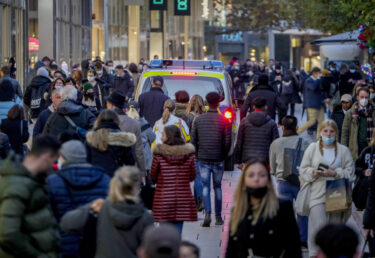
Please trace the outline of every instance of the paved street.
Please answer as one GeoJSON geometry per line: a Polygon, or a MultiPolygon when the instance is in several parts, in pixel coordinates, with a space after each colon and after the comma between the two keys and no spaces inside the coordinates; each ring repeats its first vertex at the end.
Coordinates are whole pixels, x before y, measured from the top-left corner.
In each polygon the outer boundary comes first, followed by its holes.
{"type": "MultiPolygon", "coordinates": [[[[198,245],[201,250],[201,258],[220,258],[225,257],[226,244],[228,235],[229,228],[230,213],[232,205],[233,197],[241,172],[241,171],[237,169],[232,172],[225,172],[223,178],[222,184],[223,194],[223,218],[226,223],[222,226],[214,226],[214,215],[210,228],[205,228],[201,227],[204,217],[203,212],[199,213],[199,217],[197,222],[184,223],[183,234],[182,236],[183,240],[188,240],[198,245]]],[[[361,236],[359,247],[361,251],[364,241],[363,234],[361,229],[362,227],[362,212],[358,212],[354,207],[353,212],[351,217],[348,222],[348,225],[352,226],[361,236]]],[[[298,125],[302,125],[306,120],[306,115],[301,120],[302,109],[302,105],[296,105],[296,117],[300,120],[298,125]]],[[[310,136],[306,132],[302,135],[310,142],[314,141],[315,137],[310,136]]],[[[211,191],[212,204],[214,200],[213,191],[211,191]]],[[[304,253],[304,257],[308,257],[308,252],[304,253]]],[[[281,134],[281,128],[280,130],[280,136],[281,134]]]]}

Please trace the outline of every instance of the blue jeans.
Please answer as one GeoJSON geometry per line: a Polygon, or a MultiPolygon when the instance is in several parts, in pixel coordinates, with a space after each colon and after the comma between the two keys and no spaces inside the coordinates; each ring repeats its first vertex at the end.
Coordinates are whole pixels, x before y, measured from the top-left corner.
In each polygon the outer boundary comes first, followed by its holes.
{"type": "Polygon", "coordinates": [[[203,187],[203,203],[206,214],[211,214],[211,198],[210,194],[211,186],[211,173],[213,178],[213,185],[215,196],[215,214],[217,217],[221,216],[222,206],[222,192],[221,185],[224,169],[224,162],[209,162],[199,161],[199,164],[202,181],[203,187]]]}
{"type": "Polygon", "coordinates": [[[203,192],[202,178],[201,177],[199,165],[199,161],[196,159],[195,158],[196,170],[196,177],[194,181],[194,193],[195,199],[200,198],[202,198],[203,192]]]}
{"type": "MultiPolygon", "coordinates": [[[[300,187],[289,182],[285,181],[278,181],[278,191],[281,196],[282,197],[292,202],[293,204],[293,200],[295,200],[300,189],[300,187]]],[[[298,223],[301,242],[307,243],[308,221],[308,217],[306,216],[301,216],[297,215],[297,223],[298,223]]]]}
{"type": "Polygon", "coordinates": [[[174,226],[175,226],[178,231],[180,235],[182,235],[183,225],[183,221],[176,221],[172,222],[168,222],[170,223],[174,226]]]}

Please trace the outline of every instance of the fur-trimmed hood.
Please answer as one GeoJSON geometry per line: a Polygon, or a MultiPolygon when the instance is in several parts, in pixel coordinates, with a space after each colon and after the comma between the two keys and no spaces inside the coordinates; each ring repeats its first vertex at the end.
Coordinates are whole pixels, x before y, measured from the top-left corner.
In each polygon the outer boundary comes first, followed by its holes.
{"type": "Polygon", "coordinates": [[[157,155],[170,156],[183,156],[193,154],[195,153],[195,148],[193,144],[187,143],[188,144],[180,145],[172,145],[174,146],[163,144],[159,144],[155,145],[152,149],[152,152],[157,155]]]}
{"type": "Polygon", "coordinates": [[[109,132],[108,137],[104,138],[104,142],[99,142],[100,137],[98,137],[98,135],[102,129],[101,129],[97,131],[91,131],[87,133],[86,137],[87,143],[88,143],[93,147],[98,149],[102,149],[99,146],[104,144],[104,146],[112,146],[129,147],[135,144],[136,142],[136,138],[135,134],[127,132],[117,131],[113,131],[109,132]]]}

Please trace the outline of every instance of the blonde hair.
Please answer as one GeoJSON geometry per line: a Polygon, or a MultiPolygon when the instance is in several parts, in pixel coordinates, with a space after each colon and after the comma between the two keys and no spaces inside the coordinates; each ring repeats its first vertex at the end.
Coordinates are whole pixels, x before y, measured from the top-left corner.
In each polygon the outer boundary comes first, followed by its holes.
{"type": "Polygon", "coordinates": [[[204,101],[202,97],[198,95],[194,95],[191,99],[187,107],[186,111],[186,115],[188,115],[192,112],[195,114],[193,115],[198,115],[206,112],[205,108],[204,101]]]}
{"type": "Polygon", "coordinates": [[[127,115],[132,118],[136,120],[137,120],[141,117],[140,116],[138,112],[135,107],[131,105],[127,112],[127,115]]]}
{"type": "Polygon", "coordinates": [[[318,129],[317,138],[319,142],[319,149],[322,155],[323,155],[323,143],[322,138],[320,134],[322,130],[326,127],[332,127],[334,130],[336,134],[335,149],[335,160],[337,156],[337,138],[339,134],[338,128],[336,123],[334,120],[330,119],[327,119],[325,120],[319,124],[318,129]]]}
{"type": "Polygon", "coordinates": [[[110,187],[108,196],[111,203],[121,202],[127,199],[134,200],[132,201],[138,202],[138,196],[140,181],[140,173],[137,167],[133,166],[124,166],[117,169],[113,177],[110,182],[110,187]]]}
{"type": "Polygon", "coordinates": [[[164,110],[162,116],[162,120],[163,124],[166,124],[168,121],[172,112],[175,110],[175,103],[170,99],[169,99],[165,101],[163,108],[164,110]]]}
{"type": "MultiPolygon", "coordinates": [[[[258,164],[256,163],[262,164],[265,168],[267,170],[266,164],[263,162],[258,160],[254,160],[246,165],[242,171],[242,173],[234,195],[234,205],[231,217],[230,231],[232,236],[236,234],[239,225],[245,216],[249,208],[249,202],[248,195],[246,189],[245,183],[245,179],[248,169],[253,165],[258,164]]],[[[272,183],[272,181],[269,176],[269,180],[267,185],[268,189],[267,193],[262,199],[258,208],[256,212],[258,218],[262,217],[264,220],[268,218],[272,218],[276,216],[279,206],[278,200],[274,189],[272,183]]],[[[257,219],[255,219],[256,224],[257,219]]]]}

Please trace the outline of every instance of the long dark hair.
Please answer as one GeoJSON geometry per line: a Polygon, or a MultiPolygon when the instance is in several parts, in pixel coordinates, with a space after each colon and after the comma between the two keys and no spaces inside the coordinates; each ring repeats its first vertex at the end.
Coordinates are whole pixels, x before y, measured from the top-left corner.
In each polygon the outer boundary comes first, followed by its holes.
{"type": "Polygon", "coordinates": [[[164,128],[164,131],[167,138],[167,142],[163,142],[168,145],[184,145],[185,143],[184,138],[183,140],[180,128],[175,125],[169,125],[164,128]]]}
{"type": "Polygon", "coordinates": [[[25,118],[24,111],[23,107],[17,104],[16,104],[8,111],[7,118],[11,120],[24,120],[25,118]]]}

